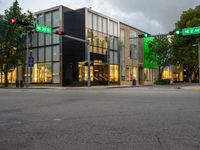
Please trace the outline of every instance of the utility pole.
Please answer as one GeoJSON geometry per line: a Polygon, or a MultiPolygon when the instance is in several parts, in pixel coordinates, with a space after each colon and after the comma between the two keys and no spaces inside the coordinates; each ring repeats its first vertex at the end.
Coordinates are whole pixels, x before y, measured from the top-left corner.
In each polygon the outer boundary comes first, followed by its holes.
{"type": "Polygon", "coordinates": [[[90,69],[90,63],[91,65],[90,56],[90,46],[88,40],[85,44],[87,56],[88,70],[88,77],[87,86],[90,87],[91,86],[91,82],[90,69]]]}

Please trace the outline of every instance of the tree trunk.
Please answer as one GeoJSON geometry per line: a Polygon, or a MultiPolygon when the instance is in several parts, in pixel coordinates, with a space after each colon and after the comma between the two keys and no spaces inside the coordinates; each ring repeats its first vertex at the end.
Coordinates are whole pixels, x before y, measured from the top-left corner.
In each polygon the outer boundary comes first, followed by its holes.
{"type": "Polygon", "coordinates": [[[161,80],[162,79],[162,75],[165,67],[162,67],[162,70],[161,67],[159,67],[159,74],[158,79],[161,80]]]}
{"type": "Polygon", "coordinates": [[[6,72],[8,71],[4,72],[4,76],[5,74],[4,79],[4,86],[7,87],[8,87],[8,72],[6,72]]]}

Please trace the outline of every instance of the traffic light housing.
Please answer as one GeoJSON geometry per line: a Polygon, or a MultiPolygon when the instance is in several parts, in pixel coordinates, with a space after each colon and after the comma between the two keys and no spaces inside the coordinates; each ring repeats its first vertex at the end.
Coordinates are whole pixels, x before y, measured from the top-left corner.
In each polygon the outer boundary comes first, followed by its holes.
{"type": "Polygon", "coordinates": [[[19,20],[16,18],[11,18],[10,22],[12,23],[10,24],[17,24],[23,26],[27,26],[32,25],[30,23],[24,20],[19,20]]]}
{"type": "Polygon", "coordinates": [[[171,31],[167,34],[171,35],[175,35],[177,36],[181,35],[181,31],[179,30],[173,30],[175,31],[171,31]]]}
{"type": "Polygon", "coordinates": [[[138,38],[146,38],[150,36],[150,34],[146,33],[142,34],[140,34],[139,33],[138,38]]]}
{"type": "Polygon", "coordinates": [[[55,34],[59,35],[63,35],[66,34],[62,31],[56,31],[55,34]]]}

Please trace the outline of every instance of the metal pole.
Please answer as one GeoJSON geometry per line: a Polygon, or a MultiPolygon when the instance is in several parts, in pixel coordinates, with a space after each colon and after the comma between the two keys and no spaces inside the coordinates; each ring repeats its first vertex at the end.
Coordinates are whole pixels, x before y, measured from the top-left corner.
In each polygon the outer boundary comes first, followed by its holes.
{"type": "Polygon", "coordinates": [[[86,46],[87,56],[88,70],[88,79],[87,86],[90,87],[91,87],[91,83],[90,70],[90,62],[91,64],[90,59],[90,46],[88,42],[86,42],[86,46]]]}
{"type": "Polygon", "coordinates": [[[199,64],[198,62],[199,68],[199,85],[200,83],[200,41],[198,44],[198,58],[199,64]]]}
{"type": "Polygon", "coordinates": [[[28,88],[28,59],[29,55],[28,57],[29,50],[28,45],[28,33],[27,31],[26,38],[26,88],[28,88]]]}

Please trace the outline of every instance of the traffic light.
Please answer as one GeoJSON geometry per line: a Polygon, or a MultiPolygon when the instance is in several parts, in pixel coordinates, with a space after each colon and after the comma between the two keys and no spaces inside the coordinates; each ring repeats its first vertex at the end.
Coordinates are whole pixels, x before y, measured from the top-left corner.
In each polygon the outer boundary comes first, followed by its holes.
{"type": "Polygon", "coordinates": [[[181,31],[179,30],[173,30],[175,31],[171,31],[170,30],[169,35],[174,35],[178,36],[181,35],[181,31]]]}
{"type": "Polygon", "coordinates": [[[12,24],[16,24],[17,23],[17,19],[16,18],[12,18],[11,21],[12,24]]]}
{"type": "Polygon", "coordinates": [[[150,34],[146,33],[142,34],[140,34],[139,33],[138,38],[146,38],[150,36],[150,34]]]}
{"type": "Polygon", "coordinates": [[[55,34],[62,35],[66,34],[62,31],[56,31],[55,34]]]}
{"type": "Polygon", "coordinates": [[[180,35],[181,33],[181,31],[180,30],[176,30],[175,33],[176,35],[180,35]]]}
{"type": "Polygon", "coordinates": [[[11,18],[10,22],[12,23],[10,24],[17,24],[21,26],[27,26],[32,25],[30,23],[24,20],[19,20],[16,18],[11,18]]]}

